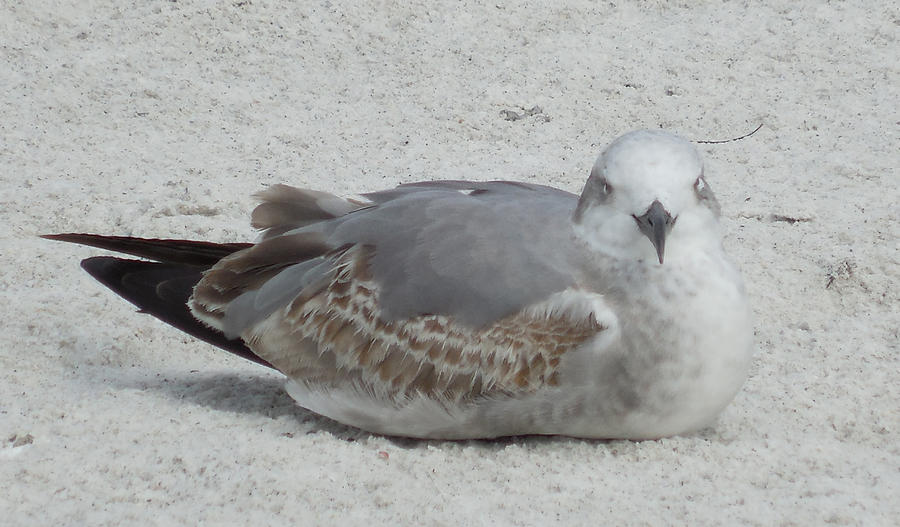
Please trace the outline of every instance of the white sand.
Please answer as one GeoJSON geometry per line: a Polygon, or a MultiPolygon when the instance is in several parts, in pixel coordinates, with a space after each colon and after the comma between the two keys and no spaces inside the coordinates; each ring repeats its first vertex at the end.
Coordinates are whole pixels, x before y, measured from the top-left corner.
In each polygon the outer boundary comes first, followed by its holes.
{"type": "Polygon", "coordinates": [[[178,2],[2,2],[0,10],[0,298],[5,329],[0,346],[0,523],[7,525],[257,524],[436,525],[646,524],[891,525],[900,517],[900,271],[897,167],[900,163],[900,15],[895,2],[772,1],[766,7],[743,7],[740,2],[571,2],[563,9],[533,4],[451,7],[410,2],[178,2]],[[281,389],[280,376],[191,339],[135,310],[80,271],[78,260],[102,252],[40,240],[38,233],[75,232],[248,241],[252,193],[277,181],[342,193],[379,189],[410,181],[447,178],[527,180],[579,191],[596,154],[611,138],[634,128],[660,126],[694,139],[725,139],[750,131],[761,121],[766,127],[747,141],[703,146],[710,182],[723,204],[727,246],[744,271],[755,307],[758,355],[748,383],[714,428],[698,435],[638,443],[525,437],[493,442],[402,442],[346,428],[298,408],[281,389]],[[513,122],[499,112],[539,105],[544,113],[513,122]]]}

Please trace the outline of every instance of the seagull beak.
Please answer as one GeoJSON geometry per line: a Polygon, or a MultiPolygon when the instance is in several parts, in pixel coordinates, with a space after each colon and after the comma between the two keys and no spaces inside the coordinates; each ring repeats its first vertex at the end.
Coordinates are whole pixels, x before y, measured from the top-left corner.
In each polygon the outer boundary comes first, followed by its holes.
{"type": "Polygon", "coordinates": [[[655,200],[644,214],[640,216],[634,216],[640,230],[651,242],[655,248],[658,256],[659,263],[663,265],[665,244],[665,239],[674,224],[675,220],[659,201],[655,200]]]}

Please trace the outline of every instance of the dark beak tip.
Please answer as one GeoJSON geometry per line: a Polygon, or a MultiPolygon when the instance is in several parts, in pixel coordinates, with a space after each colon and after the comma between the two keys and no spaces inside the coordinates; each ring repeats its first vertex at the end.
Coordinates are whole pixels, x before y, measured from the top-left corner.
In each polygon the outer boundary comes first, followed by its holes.
{"type": "Polygon", "coordinates": [[[664,262],[664,255],[666,236],[671,229],[675,220],[658,200],[656,199],[642,216],[633,215],[641,232],[648,238],[656,250],[658,259],[661,266],[664,262]]]}

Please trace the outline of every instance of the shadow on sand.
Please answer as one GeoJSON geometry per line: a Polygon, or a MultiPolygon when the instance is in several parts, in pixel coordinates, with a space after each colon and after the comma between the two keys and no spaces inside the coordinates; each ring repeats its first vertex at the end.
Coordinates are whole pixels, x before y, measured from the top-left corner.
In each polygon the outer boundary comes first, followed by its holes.
{"type": "MultiPolygon", "coordinates": [[[[284,378],[278,374],[266,371],[258,373],[208,372],[168,372],[157,374],[156,378],[119,376],[105,379],[118,388],[155,392],[172,399],[220,411],[274,418],[290,417],[305,425],[305,433],[326,432],[339,439],[351,442],[384,437],[398,448],[415,449],[444,444],[463,445],[483,448],[487,452],[501,450],[510,445],[537,445],[550,442],[581,442],[586,441],[556,436],[517,436],[480,440],[427,440],[375,434],[342,424],[301,407],[284,391],[284,378]]],[[[597,444],[603,441],[587,441],[597,444]]]]}

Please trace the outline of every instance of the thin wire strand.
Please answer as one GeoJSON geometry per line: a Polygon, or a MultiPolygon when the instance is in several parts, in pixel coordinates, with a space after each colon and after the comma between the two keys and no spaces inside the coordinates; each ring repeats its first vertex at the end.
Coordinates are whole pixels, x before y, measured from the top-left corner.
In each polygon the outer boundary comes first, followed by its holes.
{"type": "Polygon", "coordinates": [[[737,141],[744,139],[753,135],[763,127],[763,123],[760,123],[754,130],[742,136],[725,140],[696,140],[692,142],[700,144],[720,144],[732,142],[737,141]]]}

